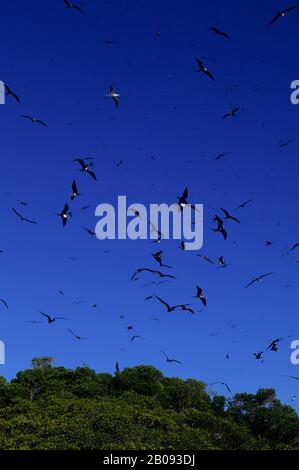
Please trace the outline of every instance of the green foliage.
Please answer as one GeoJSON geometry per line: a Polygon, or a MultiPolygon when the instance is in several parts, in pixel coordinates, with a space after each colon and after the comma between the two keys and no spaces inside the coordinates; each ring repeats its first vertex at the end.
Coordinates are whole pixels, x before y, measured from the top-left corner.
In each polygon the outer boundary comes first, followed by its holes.
{"type": "Polygon", "coordinates": [[[35,369],[48,369],[53,367],[53,365],[54,359],[51,357],[36,357],[32,359],[32,367],[35,369]]]}
{"type": "Polygon", "coordinates": [[[172,450],[230,449],[299,450],[299,420],[294,410],[277,400],[274,389],[261,389],[255,394],[237,394],[228,401],[222,396],[209,396],[203,383],[192,379],[166,378],[159,370],[149,366],[140,366],[122,371],[113,376],[104,373],[100,374],[86,367],[69,370],[62,367],[54,367],[49,358],[36,358],[33,362],[33,368],[21,372],[9,383],[0,376],[0,449],[92,449],[115,450],[119,449],[172,450]]]}

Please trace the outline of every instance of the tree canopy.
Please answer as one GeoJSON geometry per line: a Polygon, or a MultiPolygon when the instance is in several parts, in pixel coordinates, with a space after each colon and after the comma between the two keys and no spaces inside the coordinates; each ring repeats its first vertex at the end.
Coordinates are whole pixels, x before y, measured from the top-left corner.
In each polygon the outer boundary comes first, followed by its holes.
{"type": "Polygon", "coordinates": [[[204,383],[196,380],[164,377],[162,373],[154,367],[142,365],[117,372],[115,376],[105,373],[97,373],[86,366],[71,370],[61,367],[54,367],[51,358],[37,358],[32,362],[33,368],[19,372],[10,383],[0,376],[0,449],[40,449],[159,450],[184,450],[223,449],[266,450],[277,449],[288,450],[299,449],[299,420],[295,410],[277,400],[274,389],[259,389],[256,394],[238,393],[228,400],[224,396],[208,394],[204,383]]]}

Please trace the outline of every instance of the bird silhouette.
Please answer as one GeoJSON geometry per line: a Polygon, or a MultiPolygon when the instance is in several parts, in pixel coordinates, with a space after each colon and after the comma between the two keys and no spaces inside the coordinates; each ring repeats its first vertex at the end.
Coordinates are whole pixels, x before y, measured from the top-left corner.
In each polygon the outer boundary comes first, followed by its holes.
{"type": "Polygon", "coordinates": [[[162,353],[165,357],[167,362],[170,363],[174,363],[181,364],[183,363],[175,359],[170,359],[166,353],[162,350],[161,351],[162,353]]]}
{"type": "Polygon", "coordinates": [[[46,318],[49,324],[53,323],[57,320],[69,320],[69,318],[61,317],[52,317],[49,315],[45,313],[41,312],[39,313],[46,318]]]}
{"type": "Polygon", "coordinates": [[[292,6],[290,7],[277,12],[270,22],[269,21],[268,26],[270,26],[275,23],[278,19],[285,17],[288,12],[292,11],[297,8],[297,4],[296,6],[292,6]]]}
{"type": "Polygon", "coordinates": [[[209,77],[212,81],[215,81],[215,79],[213,75],[208,69],[205,65],[200,59],[197,58],[195,59],[197,63],[199,68],[198,72],[203,73],[209,77]]]}

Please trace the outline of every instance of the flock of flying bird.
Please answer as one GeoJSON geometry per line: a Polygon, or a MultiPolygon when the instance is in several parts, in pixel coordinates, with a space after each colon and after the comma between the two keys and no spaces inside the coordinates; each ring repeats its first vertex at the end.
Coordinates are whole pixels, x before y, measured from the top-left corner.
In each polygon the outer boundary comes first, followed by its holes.
{"type": "MultiPolygon", "coordinates": [[[[130,280],[135,283],[144,272],[155,276],[149,285],[158,285],[166,280],[172,281],[176,279],[172,271],[172,266],[164,263],[162,248],[152,254],[152,258],[158,265],[157,269],[150,267],[141,267],[136,269],[130,280]]],[[[219,234],[226,241],[229,235],[228,223],[242,224],[240,218],[226,209],[222,207],[214,214],[213,221],[216,225],[210,229],[215,234],[219,234]]],[[[169,313],[177,312],[186,312],[193,315],[197,314],[196,309],[191,302],[173,304],[159,295],[153,294],[148,296],[145,300],[154,302],[169,313]]],[[[63,228],[73,216],[70,205],[81,195],[79,191],[76,179],[73,180],[69,197],[70,201],[65,202],[60,212],[55,214],[60,218],[63,228]]],[[[97,182],[94,159],[90,157],[77,157],[72,161],[79,166],[78,170],[97,182]]],[[[277,352],[279,343],[284,339],[280,337],[274,340],[270,340],[265,348],[252,354],[255,359],[263,361],[265,352],[277,352]]],[[[189,200],[189,192],[187,186],[177,200],[178,211],[183,211],[187,207],[192,207],[195,217],[197,209],[189,200]]],[[[200,306],[202,312],[207,306],[207,300],[203,286],[195,285],[193,298],[200,306]]],[[[195,58],[198,68],[198,72],[206,76],[214,82],[216,79],[213,73],[200,58],[195,58]]],[[[222,254],[215,263],[209,256],[197,254],[202,260],[211,264],[217,263],[219,269],[227,268],[230,264],[226,262],[222,254]]],[[[53,316],[40,310],[39,315],[50,325],[59,320],[64,321],[70,321],[68,317],[53,316]]],[[[298,7],[296,5],[277,12],[268,24],[269,27],[298,7]]],[[[106,96],[112,100],[117,109],[120,104],[120,95],[113,86],[109,86],[106,96]]],[[[262,282],[270,276],[274,275],[274,271],[257,276],[244,285],[245,289],[262,282]]],[[[20,117],[31,123],[47,127],[47,123],[42,120],[27,114],[21,114],[20,117]]],[[[79,13],[84,14],[81,4],[71,2],[67,0],[63,0],[65,7],[79,13]]],[[[38,222],[26,217],[13,206],[12,211],[21,222],[32,224],[37,224],[38,222]]],[[[235,106],[222,116],[222,119],[235,118],[240,111],[241,107],[235,106]]],[[[209,29],[214,34],[231,41],[231,35],[214,26],[209,29]]],[[[11,97],[20,104],[21,100],[18,94],[5,83],[6,96],[11,97]]],[[[182,365],[182,362],[177,359],[169,357],[165,350],[160,350],[167,363],[182,365]]],[[[155,243],[163,243],[163,234],[150,221],[151,231],[158,233],[155,243]]],[[[248,199],[239,205],[235,210],[245,209],[254,200],[248,199]]],[[[68,332],[79,341],[88,339],[76,333],[69,327],[68,332]]],[[[226,382],[217,381],[208,385],[223,385],[231,394],[231,390],[226,382]]],[[[215,158],[216,161],[225,158],[230,152],[219,153],[215,158]]],[[[289,251],[299,250],[299,241],[290,246],[289,251]]],[[[95,236],[95,231],[84,226],[85,231],[91,236],[95,236]]],[[[7,309],[10,307],[5,299],[0,299],[0,303],[7,309]]],[[[130,343],[143,336],[135,334],[130,337],[130,343]]],[[[108,40],[101,41],[111,47],[115,42],[108,40]]],[[[120,371],[119,361],[115,363],[116,374],[120,371]]],[[[42,323],[38,319],[28,321],[33,324],[42,323]]],[[[272,245],[272,240],[265,241],[266,246],[272,245]]],[[[180,247],[183,251],[186,247],[183,240],[180,247]]],[[[123,166],[123,159],[116,165],[119,167],[123,166]]],[[[130,325],[126,330],[131,331],[134,327],[130,325]]],[[[24,201],[18,201],[23,206],[27,205],[24,201]]],[[[135,216],[140,217],[139,211],[135,211],[135,216]]],[[[291,141],[280,145],[287,146],[291,141]]],[[[159,27],[156,35],[160,35],[159,27]]],[[[83,210],[90,206],[84,206],[83,210]]],[[[94,309],[96,304],[91,305],[94,309]]],[[[156,317],[154,320],[160,321],[156,317]]]]}

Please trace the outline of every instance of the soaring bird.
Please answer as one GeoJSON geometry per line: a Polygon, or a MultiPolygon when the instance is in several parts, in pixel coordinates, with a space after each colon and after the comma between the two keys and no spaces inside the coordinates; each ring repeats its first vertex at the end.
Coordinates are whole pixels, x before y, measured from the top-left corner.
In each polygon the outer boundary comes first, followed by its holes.
{"type": "Polygon", "coordinates": [[[188,196],[188,190],[187,186],[184,190],[182,195],[178,197],[178,204],[181,211],[186,207],[188,206],[195,210],[197,210],[195,206],[193,204],[189,204],[187,200],[188,196]]]}
{"type": "Polygon", "coordinates": [[[265,274],[258,277],[257,277],[250,282],[250,283],[245,286],[245,288],[247,288],[253,284],[257,282],[259,283],[263,281],[262,280],[266,277],[267,277],[275,273],[271,272],[266,274],[265,274]]]}
{"type": "Polygon", "coordinates": [[[239,205],[236,209],[237,210],[241,208],[245,208],[248,204],[252,202],[252,199],[248,199],[250,200],[247,200],[243,203],[239,205]]]}
{"type": "Polygon", "coordinates": [[[282,18],[286,16],[286,12],[287,13],[297,8],[297,4],[296,6],[292,6],[283,10],[277,12],[276,14],[268,24],[268,26],[270,26],[276,22],[279,18],[282,18]]]}
{"type": "Polygon", "coordinates": [[[109,40],[101,40],[100,42],[109,46],[114,45],[118,45],[119,43],[115,41],[109,40]]]}
{"type": "Polygon", "coordinates": [[[61,317],[52,317],[49,315],[42,312],[39,313],[46,318],[49,324],[50,324],[56,321],[57,320],[69,320],[69,318],[61,317]]]}
{"type": "Polygon", "coordinates": [[[73,336],[78,340],[86,340],[86,338],[80,336],[75,333],[70,329],[68,329],[68,330],[72,336],[73,336]]]}
{"type": "Polygon", "coordinates": [[[63,226],[65,226],[70,216],[71,217],[72,217],[72,213],[70,212],[68,204],[66,203],[64,206],[64,207],[60,213],[59,214],[55,214],[62,218],[61,219],[63,226]]]}
{"type": "Polygon", "coordinates": [[[165,356],[167,362],[170,363],[176,363],[181,364],[183,363],[175,359],[170,359],[166,353],[162,350],[161,349],[162,354],[165,356]]]}
{"type": "Polygon", "coordinates": [[[163,265],[162,258],[163,251],[161,250],[157,252],[152,254],[153,258],[158,262],[160,267],[165,267],[171,269],[172,269],[172,267],[168,265],[164,264],[163,265]]]}
{"type": "Polygon", "coordinates": [[[72,3],[68,0],[63,0],[67,8],[71,8],[75,9],[81,13],[84,14],[83,10],[77,5],[73,3],[72,3]]]}
{"type": "Polygon", "coordinates": [[[12,90],[9,86],[5,85],[5,89],[7,97],[9,95],[13,96],[18,103],[20,103],[20,99],[18,95],[14,92],[12,90]]]}
{"type": "Polygon", "coordinates": [[[286,142],[284,142],[278,145],[278,148],[285,148],[289,146],[289,144],[294,142],[295,140],[296,139],[292,139],[286,142]]]}
{"type": "Polygon", "coordinates": [[[220,384],[226,387],[229,392],[230,393],[231,393],[231,389],[229,387],[225,382],[220,381],[216,382],[209,384],[209,385],[213,385],[220,384]]]}
{"type": "Polygon", "coordinates": [[[205,65],[201,60],[196,58],[197,59],[195,59],[197,63],[199,68],[198,72],[206,74],[211,80],[215,81],[215,79],[213,75],[208,69],[205,65]]]}
{"type": "Polygon", "coordinates": [[[197,292],[196,296],[193,297],[200,299],[203,305],[205,306],[207,305],[207,301],[203,293],[202,287],[201,289],[199,286],[196,286],[197,292]]]}
{"type": "Polygon", "coordinates": [[[214,233],[219,232],[221,233],[225,241],[227,239],[227,235],[228,235],[226,230],[224,229],[223,224],[224,223],[222,219],[217,215],[215,215],[213,220],[215,221],[213,222],[217,222],[217,226],[216,230],[215,228],[212,229],[214,233]]]}
{"type": "Polygon", "coordinates": [[[258,353],[254,353],[255,359],[258,360],[262,359],[263,352],[256,352],[258,353]]]}
{"type": "Polygon", "coordinates": [[[88,173],[93,179],[97,181],[96,175],[95,174],[90,168],[94,166],[92,159],[93,158],[87,158],[83,159],[79,158],[77,158],[73,160],[77,162],[81,165],[81,167],[80,171],[88,173]],[[88,161],[89,161],[89,163],[85,163],[88,161]]]}
{"type": "Polygon", "coordinates": [[[267,349],[268,350],[275,352],[279,351],[278,350],[278,343],[284,338],[277,338],[276,340],[272,340],[268,346],[267,349]]]}
{"type": "Polygon", "coordinates": [[[231,215],[229,213],[226,209],[222,208],[221,207],[221,211],[224,213],[225,217],[223,218],[227,219],[225,220],[230,219],[238,223],[239,225],[240,223],[239,219],[235,218],[237,217],[234,217],[231,215]]]}
{"type": "Polygon", "coordinates": [[[210,257],[211,256],[200,255],[202,254],[199,254],[195,255],[201,258],[205,261],[211,264],[215,264],[214,263],[210,257]]]}
{"type": "Polygon", "coordinates": [[[235,107],[231,109],[232,110],[226,113],[226,114],[222,116],[222,119],[225,119],[229,117],[235,117],[236,115],[240,110],[240,108],[239,107],[235,107]]]}
{"type": "Polygon", "coordinates": [[[179,197],[178,198],[179,200],[178,205],[179,205],[181,210],[188,204],[187,200],[188,196],[188,188],[186,187],[183,192],[183,194],[179,197]]]}
{"type": "Polygon", "coordinates": [[[37,123],[42,125],[46,127],[47,127],[47,124],[43,121],[39,119],[32,117],[28,115],[23,115],[19,116],[22,117],[26,119],[28,119],[33,123],[37,123]]]}
{"type": "Polygon", "coordinates": [[[218,269],[220,268],[224,268],[228,266],[228,262],[227,264],[226,261],[225,261],[223,256],[220,256],[218,260],[218,269]]]}
{"type": "Polygon", "coordinates": [[[156,275],[161,278],[165,278],[163,277],[175,279],[175,277],[171,275],[165,274],[159,271],[147,268],[138,268],[133,275],[130,280],[132,281],[136,280],[136,276],[142,272],[149,272],[156,275]]]}
{"type": "Polygon", "coordinates": [[[72,187],[72,193],[70,197],[72,201],[78,196],[82,196],[81,195],[78,191],[77,187],[76,182],[77,181],[73,180],[72,187]]]}
{"type": "Polygon", "coordinates": [[[224,153],[220,153],[216,156],[215,161],[219,160],[230,154],[230,152],[222,152],[224,153]]]}
{"type": "Polygon", "coordinates": [[[215,35],[220,35],[228,39],[231,39],[231,37],[226,33],[220,30],[216,27],[210,27],[210,29],[214,34],[215,35]]]}
{"type": "Polygon", "coordinates": [[[116,107],[120,106],[119,105],[119,99],[120,95],[111,85],[109,88],[109,93],[105,96],[110,97],[111,97],[114,102],[116,107]]]}
{"type": "Polygon", "coordinates": [[[30,219],[28,219],[22,216],[18,211],[13,208],[12,207],[12,211],[21,219],[19,220],[32,224],[36,224],[37,222],[30,219]]]}

